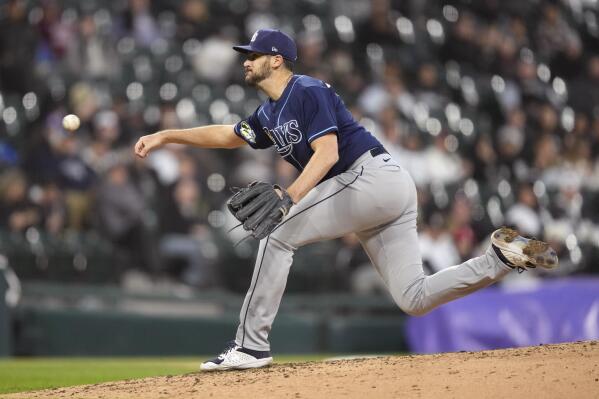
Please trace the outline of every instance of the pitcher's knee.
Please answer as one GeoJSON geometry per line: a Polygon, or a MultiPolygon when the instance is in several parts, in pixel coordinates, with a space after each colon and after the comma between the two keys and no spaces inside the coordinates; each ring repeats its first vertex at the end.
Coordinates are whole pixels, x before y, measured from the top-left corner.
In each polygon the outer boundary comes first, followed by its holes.
{"type": "Polygon", "coordinates": [[[270,234],[269,239],[284,247],[289,250],[295,250],[302,245],[298,235],[298,230],[291,225],[281,225],[277,228],[270,234]]]}
{"type": "Polygon", "coordinates": [[[415,306],[409,307],[399,307],[406,313],[411,316],[422,316],[426,314],[431,310],[429,309],[415,306]]]}
{"type": "Polygon", "coordinates": [[[419,301],[413,298],[409,298],[405,296],[400,297],[402,298],[395,298],[396,303],[402,311],[411,316],[420,316],[424,315],[430,311],[431,309],[425,306],[419,301]]]}
{"type": "Polygon", "coordinates": [[[294,251],[298,247],[292,243],[290,237],[286,235],[282,232],[275,231],[267,238],[269,241],[269,245],[273,245],[281,249],[288,251],[294,251]]]}

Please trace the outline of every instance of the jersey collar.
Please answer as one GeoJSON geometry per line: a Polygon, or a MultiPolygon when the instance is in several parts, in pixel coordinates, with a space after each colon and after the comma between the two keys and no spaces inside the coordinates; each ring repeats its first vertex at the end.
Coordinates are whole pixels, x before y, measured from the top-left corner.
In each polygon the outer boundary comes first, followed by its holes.
{"type": "Polygon", "coordinates": [[[279,98],[278,100],[273,100],[269,97],[269,101],[273,109],[279,104],[284,103],[288,96],[292,87],[293,87],[293,83],[297,80],[298,76],[294,74],[288,82],[283,92],[279,98]]]}

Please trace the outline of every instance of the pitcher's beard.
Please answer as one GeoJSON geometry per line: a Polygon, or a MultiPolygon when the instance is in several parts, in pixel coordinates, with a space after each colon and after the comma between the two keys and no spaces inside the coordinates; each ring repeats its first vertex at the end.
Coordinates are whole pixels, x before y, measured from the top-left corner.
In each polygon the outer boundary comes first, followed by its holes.
{"type": "Polygon", "coordinates": [[[258,70],[256,70],[252,71],[251,76],[246,74],[245,81],[248,85],[253,86],[255,86],[272,75],[272,70],[266,65],[263,66],[263,67],[258,70]]]}

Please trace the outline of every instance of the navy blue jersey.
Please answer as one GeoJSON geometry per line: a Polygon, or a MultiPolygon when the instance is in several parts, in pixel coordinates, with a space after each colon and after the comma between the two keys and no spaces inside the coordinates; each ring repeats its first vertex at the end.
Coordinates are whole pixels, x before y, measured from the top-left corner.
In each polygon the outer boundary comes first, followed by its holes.
{"type": "Polygon", "coordinates": [[[355,121],[341,99],[328,84],[314,78],[303,75],[294,75],[277,101],[267,99],[251,116],[235,125],[234,129],[236,134],[247,142],[252,148],[263,149],[274,145],[281,156],[300,171],[305,167],[314,152],[310,146],[312,141],[329,133],[336,132],[338,141],[339,160],[322,180],[325,180],[346,171],[353,162],[364,153],[381,144],[367,130],[355,121]]]}

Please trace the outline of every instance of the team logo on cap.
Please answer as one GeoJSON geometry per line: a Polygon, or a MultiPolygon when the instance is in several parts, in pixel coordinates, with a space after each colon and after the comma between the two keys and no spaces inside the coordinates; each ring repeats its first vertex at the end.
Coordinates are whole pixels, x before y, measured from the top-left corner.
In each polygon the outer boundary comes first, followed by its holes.
{"type": "Polygon", "coordinates": [[[250,41],[250,42],[254,42],[256,39],[258,35],[258,31],[256,31],[253,35],[250,41]]]}
{"type": "Polygon", "coordinates": [[[242,121],[240,127],[240,132],[243,137],[243,138],[252,143],[255,143],[256,136],[255,133],[246,121],[242,121]]]}
{"type": "Polygon", "coordinates": [[[271,51],[276,52],[278,52],[278,49],[277,48],[273,46],[272,48],[271,46],[271,51]]]}

